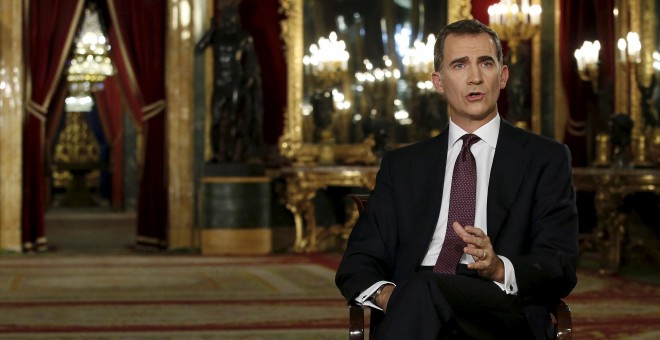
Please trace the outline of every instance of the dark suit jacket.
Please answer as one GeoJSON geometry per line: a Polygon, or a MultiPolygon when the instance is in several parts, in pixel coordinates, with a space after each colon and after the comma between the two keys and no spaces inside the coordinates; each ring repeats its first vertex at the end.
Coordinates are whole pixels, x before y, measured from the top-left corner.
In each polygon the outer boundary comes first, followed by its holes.
{"type": "MultiPolygon", "coordinates": [[[[570,153],[567,147],[554,141],[517,128],[502,120],[490,176],[487,210],[487,231],[496,253],[507,257],[514,266],[519,290],[518,298],[537,338],[546,338],[550,323],[548,306],[569,294],[577,283],[576,268],[578,253],[578,221],[572,177],[570,153]]],[[[441,204],[448,143],[448,128],[440,136],[387,153],[382,160],[376,183],[364,215],[359,219],[350,236],[346,250],[336,276],[336,284],[348,300],[354,299],[359,293],[380,280],[387,280],[396,283],[417,270],[426,253],[436,226],[441,204]]]]}

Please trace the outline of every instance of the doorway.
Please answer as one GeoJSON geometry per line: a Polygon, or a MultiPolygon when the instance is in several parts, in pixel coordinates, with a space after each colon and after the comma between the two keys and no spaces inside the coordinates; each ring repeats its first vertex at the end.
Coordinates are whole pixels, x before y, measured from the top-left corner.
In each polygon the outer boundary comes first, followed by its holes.
{"type": "Polygon", "coordinates": [[[136,173],[136,130],[124,103],[121,89],[114,76],[116,70],[110,55],[110,47],[106,26],[107,16],[97,0],[87,0],[67,59],[54,110],[47,117],[48,127],[46,135],[47,169],[49,181],[44,222],[50,251],[73,252],[123,252],[134,245],[137,228],[135,207],[137,182],[136,173]]]}

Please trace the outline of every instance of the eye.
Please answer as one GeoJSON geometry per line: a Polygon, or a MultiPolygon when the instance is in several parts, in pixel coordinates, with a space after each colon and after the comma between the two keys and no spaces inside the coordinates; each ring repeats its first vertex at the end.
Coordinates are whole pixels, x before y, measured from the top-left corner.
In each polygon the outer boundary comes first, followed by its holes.
{"type": "Polygon", "coordinates": [[[452,68],[457,69],[461,69],[465,67],[465,64],[461,63],[456,63],[452,65],[452,68]]]}
{"type": "Polygon", "coordinates": [[[494,66],[494,62],[491,60],[486,61],[482,62],[482,66],[486,67],[490,67],[494,66]]]}

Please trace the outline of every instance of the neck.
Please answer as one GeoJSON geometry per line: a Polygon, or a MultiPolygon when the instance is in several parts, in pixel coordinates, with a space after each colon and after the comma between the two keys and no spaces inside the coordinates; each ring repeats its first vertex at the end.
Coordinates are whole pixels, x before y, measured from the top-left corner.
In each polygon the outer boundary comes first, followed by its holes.
{"type": "Polygon", "coordinates": [[[493,112],[495,113],[490,114],[485,117],[476,119],[476,118],[473,119],[472,117],[468,118],[462,116],[456,115],[450,112],[451,121],[459,127],[464,130],[468,133],[472,133],[481,127],[489,122],[497,116],[497,111],[493,112]]]}

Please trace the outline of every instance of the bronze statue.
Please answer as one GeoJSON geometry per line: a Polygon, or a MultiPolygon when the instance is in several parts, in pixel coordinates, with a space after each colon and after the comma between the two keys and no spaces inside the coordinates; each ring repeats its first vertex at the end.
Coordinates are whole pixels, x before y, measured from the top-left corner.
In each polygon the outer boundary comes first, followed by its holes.
{"type": "Polygon", "coordinates": [[[213,158],[210,162],[231,163],[250,163],[261,162],[263,152],[262,125],[263,108],[259,65],[251,36],[241,28],[238,12],[235,7],[228,6],[221,10],[219,23],[215,15],[211,20],[211,26],[196,45],[195,49],[196,53],[201,53],[209,46],[213,47],[214,75],[211,112],[212,116],[212,123],[210,135],[213,153],[213,158]]]}
{"type": "Polygon", "coordinates": [[[629,165],[630,151],[628,147],[631,143],[632,139],[632,131],[634,123],[629,115],[622,113],[617,113],[610,118],[609,127],[613,151],[614,167],[626,167],[629,165]]]}

